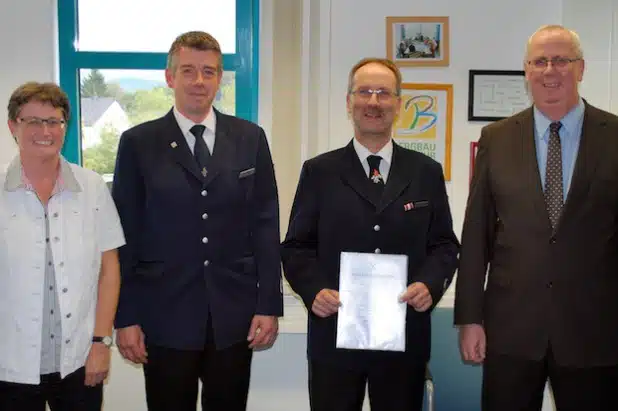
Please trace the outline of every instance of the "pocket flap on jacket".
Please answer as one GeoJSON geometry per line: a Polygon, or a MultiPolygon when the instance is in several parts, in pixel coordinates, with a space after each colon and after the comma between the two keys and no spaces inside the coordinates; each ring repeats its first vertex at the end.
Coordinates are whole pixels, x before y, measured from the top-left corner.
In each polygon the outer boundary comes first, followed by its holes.
{"type": "Polygon", "coordinates": [[[247,177],[252,175],[255,174],[255,169],[254,167],[242,171],[240,172],[238,177],[239,179],[247,177]]]}
{"type": "Polygon", "coordinates": [[[161,277],[164,272],[164,261],[138,261],[134,269],[134,274],[141,277],[148,278],[154,278],[161,277]]]}

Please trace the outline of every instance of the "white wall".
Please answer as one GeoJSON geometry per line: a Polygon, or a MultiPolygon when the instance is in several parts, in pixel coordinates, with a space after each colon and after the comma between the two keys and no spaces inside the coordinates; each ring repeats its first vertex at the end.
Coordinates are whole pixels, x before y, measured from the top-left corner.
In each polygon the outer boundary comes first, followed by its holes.
{"type": "MultiPolygon", "coordinates": [[[[452,180],[449,190],[456,232],[460,232],[467,193],[469,141],[477,140],[482,123],[467,123],[467,81],[469,69],[520,69],[525,41],[531,32],[542,24],[563,22],[580,32],[585,52],[587,68],[582,91],[591,103],[617,112],[618,66],[614,62],[618,53],[616,24],[618,0],[595,0],[588,2],[573,0],[518,0],[516,5],[492,0],[435,0],[431,2],[396,0],[301,0],[303,5],[301,57],[306,64],[302,67],[301,84],[290,84],[301,91],[302,119],[296,126],[301,143],[303,159],[347,143],[352,136],[345,109],[345,95],[348,70],[360,57],[385,55],[385,16],[428,15],[450,15],[451,51],[450,66],[446,68],[403,69],[404,81],[449,83],[454,85],[452,180]]],[[[0,53],[3,57],[3,72],[0,78],[0,99],[4,108],[12,89],[28,80],[56,80],[55,37],[55,0],[4,1],[0,7],[0,53]]],[[[303,334],[282,334],[273,350],[255,354],[249,409],[253,411],[308,410],[306,386],[305,342],[303,334]]],[[[127,364],[115,355],[112,367],[112,377],[106,389],[106,410],[145,410],[141,370],[127,364]]],[[[266,34],[261,52],[260,121],[269,132],[272,127],[271,105],[286,104],[273,100],[273,55],[266,48],[273,41],[286,41],[272,38],[272,9],[276,0],[262,0],[262,31],[266,34]]],[[[15,147],[6,127],[6,110],[1,109],[0,117],[0,164],[5,163],[15,154],[15,147]]],[[[298,168],[282,171],[297,177],[298,168]]],[[[451,304],[446,297],[444,306],[451,304]]]]}
{"type": "Polygon", "coordinates": [[[55,77],[55,57],[56,53],[55,28],[56,21],[55,0],[21,0],[3,2],[0,6],[0,54],[2,58],[2,74],[0,78],[0,165],[8,163],[16,153],[16,146],[6,126],[7,119],[6,108],[11,92],[19,85],[29,80],[35,79],[39,81],[53,81],[55,77]]]}
{"type": "Polygon", "coordinates": [[[582,95],[590,102],[605,110],[610,110],[614,113],[618,111],[618,65],[616,61],[618,57],[618,33],[616,26],[618,7],[618,0],[595,0],[589,2],[574,0],[563,0],[563,23],[579,33],[584,54],[585,64],[584,80],[581,89],[582,95]]]}

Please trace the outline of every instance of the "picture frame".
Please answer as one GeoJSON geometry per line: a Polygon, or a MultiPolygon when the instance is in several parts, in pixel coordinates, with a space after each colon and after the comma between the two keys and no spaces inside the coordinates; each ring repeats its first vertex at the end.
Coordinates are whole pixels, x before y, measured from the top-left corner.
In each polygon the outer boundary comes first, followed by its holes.
{"type": "Polygon", "coordinates": [[[449,65],[449,51],[450,47],[449,26],[449,16],[439,16],[397,17],[391,16],[386,18],[386,37],[387,57],[400,67],[445,67],[449,65]]]}
{"type": "Polygon", "coordinates": [[[469,70],[468,111],[468,121],[483,121],[488,122],[500,120],[511,116],[529,107],[531,103],[528,94],[524,70],[469,70]]]}
{"type": "Polygon", "coordinates": [[[401,93],[401,108],[393,129],[393,138],[399,145],[425,154],[439,162],[443,168],[445,180],[450,181],[451,175],[452,126],[453,122],[453,84],[417,83],[403,83],[401,93]]]}
{"type": "Polygon", "coordinates": [[[476,158],[478,151],[478,141],[474,141],[470,143],[470,160],[469,177],[469,181],[471,184],[473,175],[476,159],[476,158]]]}

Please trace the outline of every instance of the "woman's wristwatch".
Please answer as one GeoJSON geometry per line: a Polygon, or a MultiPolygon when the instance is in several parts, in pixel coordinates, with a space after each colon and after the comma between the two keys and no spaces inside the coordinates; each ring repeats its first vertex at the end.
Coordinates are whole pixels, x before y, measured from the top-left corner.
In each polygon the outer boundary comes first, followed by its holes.
{"type": "Polygon", "coordinates": [[[104,344],[107,348],[111,347],[113,341],[111,336],[95,336],[92,338],[92,342],[95,343],[100,343],[104,344]]]}

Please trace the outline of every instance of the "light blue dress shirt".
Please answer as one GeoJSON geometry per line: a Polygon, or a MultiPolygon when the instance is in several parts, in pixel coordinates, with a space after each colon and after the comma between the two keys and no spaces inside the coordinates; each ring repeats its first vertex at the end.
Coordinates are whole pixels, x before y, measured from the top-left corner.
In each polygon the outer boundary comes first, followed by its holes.
{"type": "MultiPolygon", "coordinates": [[[[560,120],[562,126],[559,131],[561,143],[562,166],[563,176],[563,197],[565,202],[566,200],[572,177],[581,138],[585,106],[583,101],[580,97],[578,104],[560,120]]],[[[543,190],[545,189],[545,184],[547,155],[549,139],[549,127],[552,121],[543,115],[535,106],[534,108],[535,140],[537,159],[543,190]]]]}

